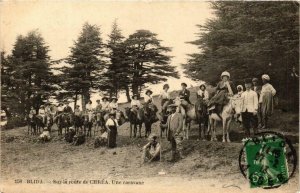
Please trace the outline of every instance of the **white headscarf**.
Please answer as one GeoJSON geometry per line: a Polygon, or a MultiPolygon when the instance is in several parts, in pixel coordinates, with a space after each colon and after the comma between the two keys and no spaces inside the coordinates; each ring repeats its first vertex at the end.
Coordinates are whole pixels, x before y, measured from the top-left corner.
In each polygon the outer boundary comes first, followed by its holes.
{"type": "Polygon", "coordinates": [[[262,79],[268,80],[269,82],[270,78],[269,75],[265,74],[263,76],[262,74],[262,79]]]}

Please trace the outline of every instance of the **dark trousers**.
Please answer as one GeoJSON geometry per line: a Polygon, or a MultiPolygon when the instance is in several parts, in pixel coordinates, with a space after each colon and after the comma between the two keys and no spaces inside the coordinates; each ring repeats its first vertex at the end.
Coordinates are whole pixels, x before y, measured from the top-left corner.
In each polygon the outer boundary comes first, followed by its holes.
{"type": "Polygon", "coordinates": [[[108,147],[112,148],[116,147],[116,141],[117,131],[117,127],[115,126],[109,126],[110,131],[108,133],[108,147]]]}
{"type": "Polygon", "coordinates": [[[252,113],[245,111],[247,112],[242,112],[241,114],[242,118],[243,126],[245,130],[245,133],[247,137],[250,137],[250,128],[253,127],[254,133],[254,134],[257,133],[257,116],[256,116],[252,113]]]}
{"type": "Polygon", "coordinates": [[[176,150],[177,146],[176,141],[174,137],[171,137],[170,144],[171,142],[171,150],[175,152],[176,152],[176,150]]]}

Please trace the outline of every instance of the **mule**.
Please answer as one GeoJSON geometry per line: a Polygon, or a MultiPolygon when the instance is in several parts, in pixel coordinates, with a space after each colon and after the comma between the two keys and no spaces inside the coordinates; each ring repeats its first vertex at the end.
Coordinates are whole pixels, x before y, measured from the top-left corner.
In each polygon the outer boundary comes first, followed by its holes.
{"type": "Polygon", "coordinates": [[[129,120],[130,126],[130,139],[132,136],[132,131],[133,133],[133,137],[136,137],[137,131],[139,128],[139,134],[141,138],[141,130],[143,122],[143,114],[141,109],[138,110],[137,114],[131,111],[131,108],[127,108],[129,107],[125,108],[125,115],[128,120],[129,120]],[[133,130],[132,128],[133,126],[133,130]]]}
{"type": "Polygon", "coordinates": [[[72,115],[65,113],[63,113],[57,116],[58,120],[57,122],[58,130],[58,135],[61,136],[62,136],[63,132],[63,128],[64,130],[64,134],[65,134],[69,131],[69,127],[73,126],[72,125],[71,121],[72,117],[71,117],[72,115]]]}
{"type": "Polygon", "coordinates": [[[26,117],[28,128],[28,135],[34,135],[38,134],[36,132],[37,125],[36,124],[36,116],[34,115],[32,116],[28,116],[26,117]]]}
{"type": "Polygon", "coordinates": [[[54,123],[53,118],[49,115],[47,115],[46,118],[45,122],[46,120],[46,122],[45,126],[50,133],[51,133],[51,129],[54,123]]]}
{"type": "Polygon", "coordinates": [[[95,133],[101,130],[104,130],[105,128],[105,117],[104,119],[105,115],[109,112],[105,111],[103,111],[95,113],[95,125],[94,136],[95,134],[95,133]]]}
{"type": "Polygon", "coordinates": [[[161,124],[160,125],[160,135],[161,139],[163,136],[164,131],[167,139],[168,136],[167,129],[167,127],[163,125],[166,125],[168,118],[169,114],[165,113],[166,114],[162,114],[160,120],[161,124]]]}
{"type": "Polygon", "coordinates": [[[191,104],[184,100],[178,98],[175,100],[175,104],[179,106],[180,111],[183,116],[183,127],[184,137],[185,139],[189,139],[189,134],[192,120],[199,124],[198,125],[198,137],[199,141],[201,139],[205,140],[206,134],[205,129],[208,125],[208,118],[205,101],[201,99],[198,99],[197,104],[198,105],[191,104]],[[204,126],[204,128],[202,128],[202,123],[204,126]],[[204,133],[203,134],[203,135],[200,134],[204,133]]]}
{"type": "Polygon", "coordinates": [[[84,131],[84,135],[87,136],[91,137],[92,135],[92,130],[93,124],[94,124],[96,120],[94,115],[93,112],[87,112],[89,113],[85,113],[83,116],[84,118],[83,125],[84,131]]]}
{"type": "Polygon", "coordinates": [[[156,106],[152,104],[151,104],[144,106],[144,107],[140,113],[143,113],[145,128],[145,137],[148,137],[151,133],[151,128],[152,124],[158,121],[157,115],[156,114],[158,110],[156,106]]]}
{"type": "Polygon", "coordinates": [[[211,141],[217,141],[216,134],[216,130],[217,122],[222,122],[223,131],[222,136],[222,142],[231,142],[229,132],[230,134],[230,126],[233,119],[233,116],[238,112],[240,112],[241,103],[241,99],[234,96],[235,97],[229,97],[229,101],[223,108],[221,113],[220,114],[212,113],[209,116],[209,124],[208,131],[209,133],[211,129],[211,141]]]}

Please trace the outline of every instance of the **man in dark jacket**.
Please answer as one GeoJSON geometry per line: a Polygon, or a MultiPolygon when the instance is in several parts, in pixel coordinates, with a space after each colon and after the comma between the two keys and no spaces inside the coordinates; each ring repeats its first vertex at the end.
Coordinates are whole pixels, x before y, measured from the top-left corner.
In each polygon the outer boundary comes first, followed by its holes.
{"type": "Polygon", "coordinates": [[[69,125],[71,125],[72,121],[73,123],[72,117],[73,111],[71,107],[69,106],[69,102],[65,102],[66,106],[64,108],[63,112],[68,114],[69,115],[68,124],[69,125]]]}
{"type": "Polygon", "coordinates": [[[187,90],[187,84],[185,83],[181,83],[182,90],[179,92],[179,96],[181,97],[189,103],[191,104],[189,97],[190,97],[190,92],[191,91],[187,90]]]}

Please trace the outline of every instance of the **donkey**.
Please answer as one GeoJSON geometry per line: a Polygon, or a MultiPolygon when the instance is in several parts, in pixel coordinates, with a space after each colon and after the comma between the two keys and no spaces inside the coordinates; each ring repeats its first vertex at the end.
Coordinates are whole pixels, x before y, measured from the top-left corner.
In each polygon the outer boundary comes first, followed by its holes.
{"type": "Polygon", "coordinates": [[[144,119],[144,114],[140,108],[137,113],[137,114],[131,111],[131,108],[127,108],[129,107],[125,108],[125,115],[128,120],[129,120],[130,124],[130,138],[132,137],[132,133],[133,131],[133,137],[136,137],[138,126],[139,128],[139,134],[141,139],[141,130],[144,119]],[[132,129],[132,127],[134,127],[133,130],[132,129]]]}
{"type": "Polygon", "coordinates": [[[37,127],[36,122],[36,115],[30,115],[32,116],[27,116],[26,118],[28,126],[28,135],[34,135],[38,134],[36,132],[37,127]]]}
{"type": "Polygon", "coordinates": [[[158,121],[159,120],[156,114],[158,110],[156,106],[152,104],[149,104],[144,106],[143,111],[139,112],[142,113],[143,113],[145,128],[145,137],[148,137],[151,133],[151,128],[152,124],[158,121]]]}
{"type": "Polygon", "coordinates": [[[65,134],[69,131],[69,127],[73,126],[72,125],[71,120],[71,118],[72,120],[71,115],[65,113],[61,113],[63,114],[58,115],[58,120],[57,118],[58,122],[57,124],[58,128],[58,135],[62,135],[63,133],[63,129],[66,131],[64,132],[65,134]]]}
{"type": "Polygon", "coordinates": [[[189,139],[189,132],[191,124],[191,121],[195,121],[199,125],[198,129],[199,135],[199,140],[201,139],[205,140],[206,133],[204,127],[202,130],[202,125],[203,123],[205,128],[208,125],[208,117],[206,109],[204,100],[200,99],[199,98],[196,104],[198,105],[190,104],[185,100],[184,100],[177,98],[176,100],[175,98],[175,102],[179,107],[180,111],[183,116],[183,124],[184,138],[189,139]],[[200,134],[204,133],[203,134],[203,135],[200,134]]]}
{"type": "Polygon", "coordinates": [[[224,106],[222,111],[219,115],[215,113],[210,114],[209,117],[209,123],[208,132],[212,131],[211,137],[211,141],[217,141],[216,134],[216,126],[218,121],[221,122],[222,122],[223,129],[223,133],[222,142],[231,142],[229,133],[230,131],[230,126],[233,119],[233,116],[241,111],[240,106],[241,108],[241,99],[235,96],[233,97],[229,97],[229,102],[224,106]]]}
{"type": "Polygon", "coordinates": [[[91,137],[92,129],[93,125],[96,121],[95,117],[93,113],[94,112],[88,112],[83,115],[84,119],[83,124],[84,131],[84,135],[89,136],[91,137]]]}

